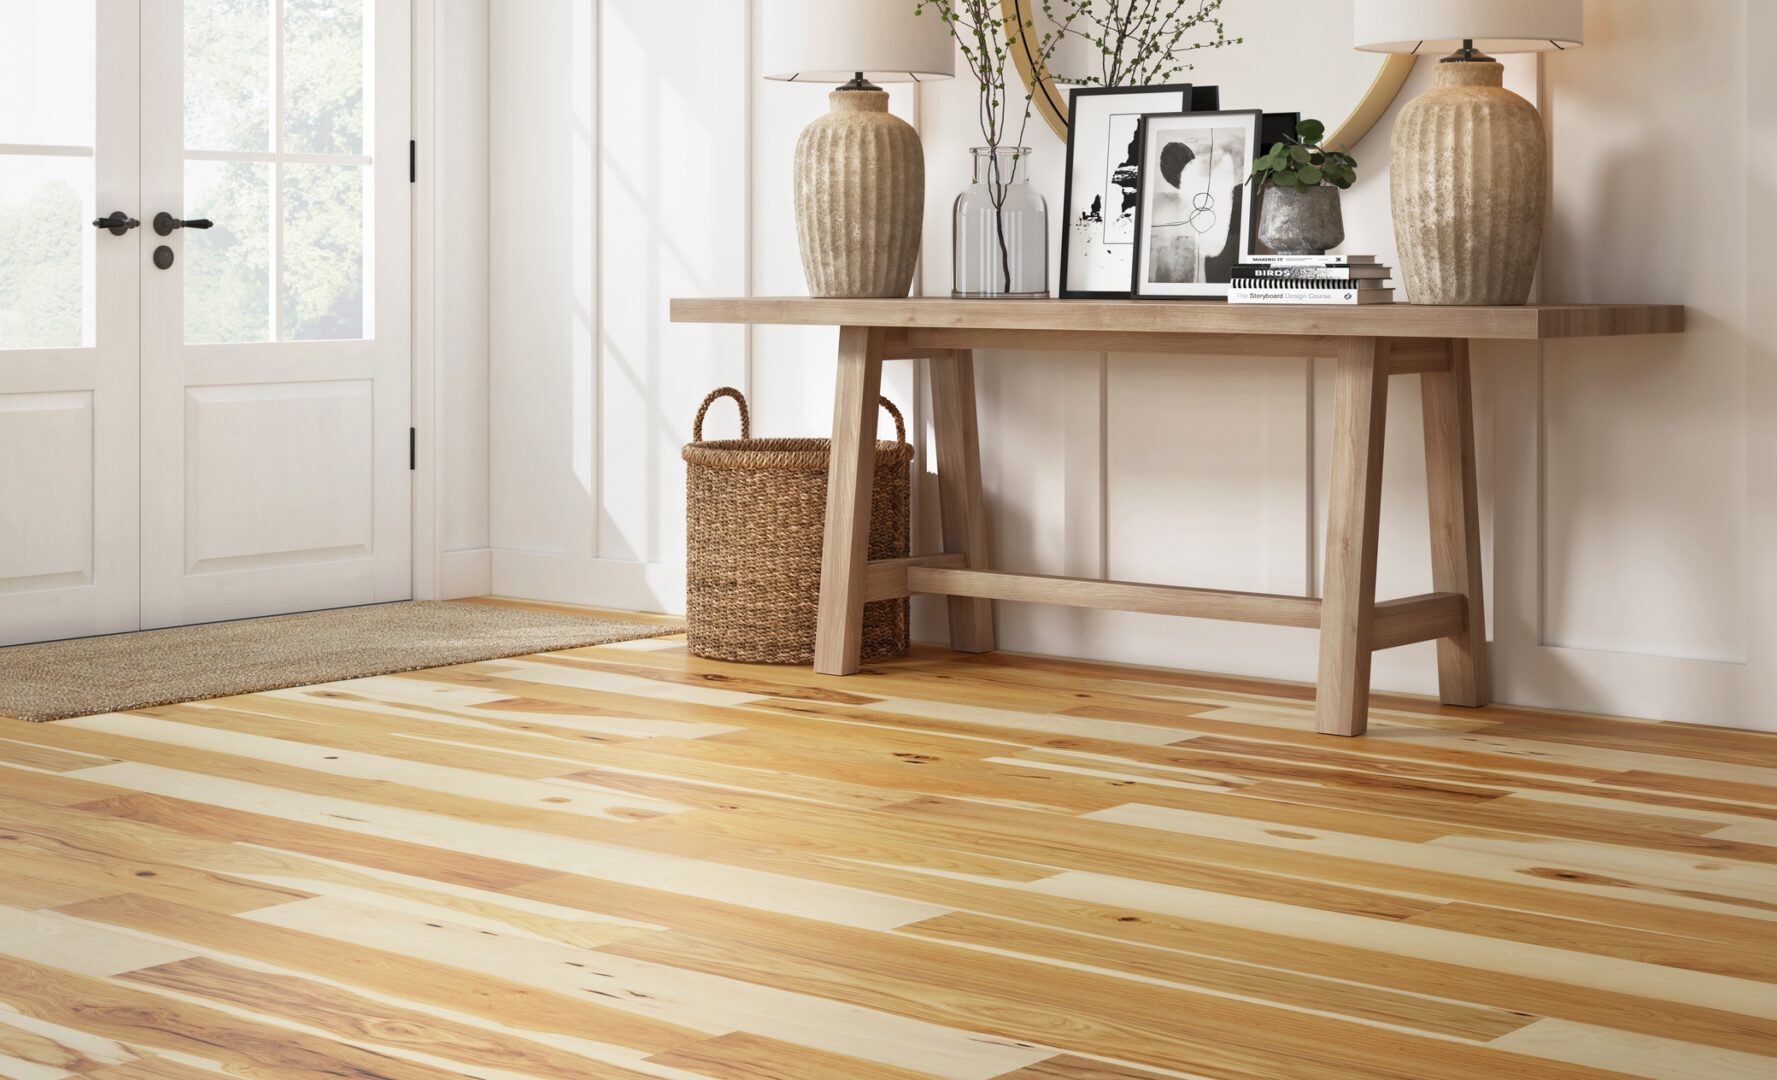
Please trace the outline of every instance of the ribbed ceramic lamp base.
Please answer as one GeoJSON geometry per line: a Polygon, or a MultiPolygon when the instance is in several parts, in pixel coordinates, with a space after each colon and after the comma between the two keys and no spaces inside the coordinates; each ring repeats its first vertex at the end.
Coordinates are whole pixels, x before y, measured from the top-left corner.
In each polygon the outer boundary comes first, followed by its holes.
{"type": "Polygon", "coordinates": [[[888,95],[880,90],[847,90],[829,95],[833,110],[812,122],[801,134],[796,149],[794,187],[800,251],[810,295],[820,297],[905,297],[910,289],[920,246],[925,172],[920,137],[910,125],[887,111],[888,95]]]}
{"type": "Polygon", "coordinates": [[[1503,66],[1493,62],[1439,63],[1435,87],[1403,107],[1394,127],[1391,162],[1391,192],[1402,287],[1412,303],[1444,305],[1522,304],[1528,299],[1540,245],[1545,201],[1546,149],[1542,124],[1534,105],[1502,87],[1503,66]]]}

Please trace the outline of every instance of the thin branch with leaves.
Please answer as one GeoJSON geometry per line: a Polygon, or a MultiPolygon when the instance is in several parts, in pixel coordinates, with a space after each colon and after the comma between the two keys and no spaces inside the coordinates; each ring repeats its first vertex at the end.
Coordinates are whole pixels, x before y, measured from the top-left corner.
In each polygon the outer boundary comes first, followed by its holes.
{"type": "Polygon", "coordinates": [[[1077,76],[1056,75],[1057,82],[1110,87],[1163,84],[1193,67],[1183,57],[1197,51],[1217,49],[1243,43],[1244,37],[1229,37],[1219,12],[1225,0],[1042,0],[1043,11],[1065,36],[1074,36],[1091,44],[1100,56],[1099,72],[1077,76]]]}
{"type": "Polygon", "coordinates": [[[1065,18],[1052,29],[1039,32],[1034,21],[1005,18],[1000,0],[915,0],[915,14],[925,15],[928,9],[944,23],[958,45],[978,92],[978,123],[990,160],[989,194],[995,209],[995,228],[1006,289],[1011,287],[1010,257],[1004,226],[1004,204],[1023,155],[1024,140],[1032,110],[1033,92],[1026,88],[1012,146],[1012,179],[1002,175],[999,151],[1011,130],[1016,105],[1009,88],[1009,75],[1013,73],[1012,49],[1034,45],[1032,52],[1040,64],[1048,62],[1069,28],[1065,18]]]}

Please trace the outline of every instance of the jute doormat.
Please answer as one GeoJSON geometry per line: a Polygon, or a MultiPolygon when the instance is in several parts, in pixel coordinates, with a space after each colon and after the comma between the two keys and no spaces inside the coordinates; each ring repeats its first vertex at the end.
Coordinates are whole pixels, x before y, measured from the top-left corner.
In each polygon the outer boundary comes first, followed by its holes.
{"type": "Polygon", "coordinates": [[[47,721],[578,647],[660,636],[682,631],[683,627],[448,602],[404,602],[28,645],[0,649],[0,715],[30,721],[47,721]]]}

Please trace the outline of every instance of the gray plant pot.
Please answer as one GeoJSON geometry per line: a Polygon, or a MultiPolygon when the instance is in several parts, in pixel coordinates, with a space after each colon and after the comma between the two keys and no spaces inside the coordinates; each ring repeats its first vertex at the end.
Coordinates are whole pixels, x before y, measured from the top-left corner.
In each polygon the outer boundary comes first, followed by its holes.
{"type": "Polygon", "coordinates": [[[1262,193],[1258,238],[1276,254],[1319,255],[1343,242],[1344,237],[1339,188],[1324,186],[1285,188],[1267,186],[1262,193]]]}

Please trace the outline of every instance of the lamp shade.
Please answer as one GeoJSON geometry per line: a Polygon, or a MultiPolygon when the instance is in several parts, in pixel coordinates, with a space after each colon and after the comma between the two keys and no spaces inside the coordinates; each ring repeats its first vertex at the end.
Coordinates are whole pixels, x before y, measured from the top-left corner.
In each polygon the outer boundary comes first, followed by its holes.
{"type": "Polygon", "coordinates": [[[1583,0],[1354,0],[1354,46],[1361,51],[1401,53],[1441,53],[1459,49],[1465,39],[1472,40],[1475,48],[1485,53],[1531,52],[1569,49],[1583,44],[1583,0]]]}
{"type": "Polygon", "coordinates": [[[948,28],[934,10],[916,14],[914,0],[766,0],[764,7],[763,69],[769,79],[843,84],[860,71],[872,82],[914,82],[951,78],[954,74],[954,49],[948,28]]]}

